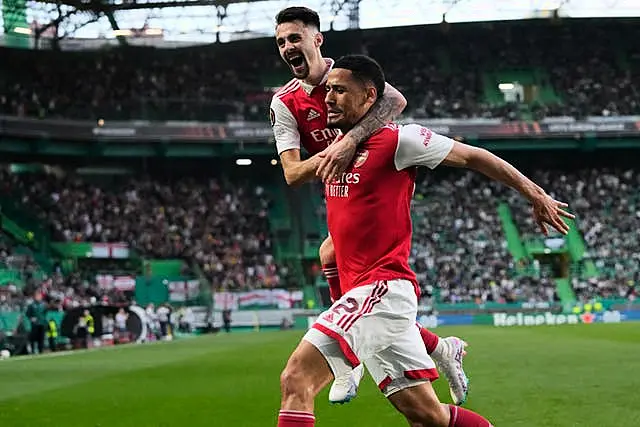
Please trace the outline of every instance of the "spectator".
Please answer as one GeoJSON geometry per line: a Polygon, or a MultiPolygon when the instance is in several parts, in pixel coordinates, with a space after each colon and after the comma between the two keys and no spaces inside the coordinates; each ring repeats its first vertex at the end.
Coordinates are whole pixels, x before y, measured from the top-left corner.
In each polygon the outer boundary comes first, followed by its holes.
{"type": "MultiPolygon", "coordinates": [[[[348,52],[365,52],[379,60],[389,80],[404,93],[409,102],[407,114],[422,118],[496,118],[507,120],[526,118],[529,113],[538,120],[551,116],[585,117],[590,115],[611,116],[640,114],[639,88],[640,74],[633,71],[634,62],[622,58],[638,58],[637,40],[640,36],[638,27],[634,22],[614,21],[588,22],[577,20],[562,23],[528,22],[461,25],[450,31],[446,27],[432,26],[374,29],[358,32],[337,32],[327,39],[326,52],[335,58],[348,52]],[[536,88],[530,91],[546,94],[529,110],[518,101],[505,103],[491,86],[502,70],[526,71],[523,83],[536,88]],[[430,40],[427,48],[415,40],[430,40]],[[484,41],[480,47],[475,40],[484,41]]],[[[0,114],[38,117],[119,120],[139,119],[229,121],[239,120],[267,121],[267,107],[273,86],[280,86],[291,78],[286,67],[274,54],[272,37],[219,45],[182,49],[132,48],[80,53],[3,49],[2,70],[8,79],[0,99],[0,114]],[[56,63],[56,72],[51,72],[50,63],[56,63]]]]}
{"type": "Polygon", "coordinates": [[[35,299],[29,305],[26,312],[26,315],[29,319],[31,323],[30,342],[32,354],[42,354],[44,351],[45,334],[47,329],[47,321],[46,319],[47,307],[40,292],[36,292],[33,297],[35,299]]]}
{"type": "MultiPolygon", "coordinates": [[[[23,203],[31,206],[42,221],[50,224],[54,239],[81,242],[128,242],[134,250],[149,258],[181,258],[187,262],[196,261],[215,289],[244,290],[266,287],[271,288],[286,283],[289,270],[284,266],[278,266],[272,254],[267,217],[269,199],[262,186],[252,186],[213,179],[184,178],[169,183],[148,178],[132,179],[110,188],[92,185],[73,175],[38,174],[34,175],[12,175],[5,171],[2,176],[8,192],[19,193],[23,203]]],[[[74,288],[78,289],[80,280],[76,276],[74,288]]]]}

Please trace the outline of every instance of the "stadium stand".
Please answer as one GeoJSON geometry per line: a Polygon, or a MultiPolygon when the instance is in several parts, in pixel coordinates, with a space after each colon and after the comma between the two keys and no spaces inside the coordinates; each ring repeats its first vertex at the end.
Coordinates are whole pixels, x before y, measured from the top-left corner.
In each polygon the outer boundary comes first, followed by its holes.
{"type": "MultiPolygon", "coordinates": [[[[276,261],[268,218],[269,196],[262,186],[217,179],[184,178],[173,180],[131,178],[108,184],[91,183],[72,173],[9,174],[5,169],[3,176],[4,189],[20,196],[20,200],[50,226],[54,240],[80,242],[129,242],[142,256],[155,259],[176,258],[185,260],[185,268],[196,263],[215,290],[243,290],[302,285],[291,280],[289,267],[276,261]]],[[[413,211],[415,232],[411,259],[425,296],[424,303],[461,303],[558,302],[559,297],[551,270],[540,267],[535,258],[518,259],[508,247],[504,226],[499,213],[501,201],[508,202],[520,236],[524,242],[541,242],[543,238],[536,225],[532,223],[529,207],[516,193],[475,173],[454,170],[426,174],[417,184],[413,211]]],[[[533,173],[532,178],[559,199],[571,200],[587,249],[583,261],[576,262],[571,284],[579,300],[594,297],[626,298],[640,278],[640,260],[635,250],[634,229],[640,216],[637,189],[640,184],[637,171],[594,168],[574,172],[545,170],[533,173]],[[595,276],[586,274],[585,263],[593,262],[595,276]]],[[[103,298],[90,273],[80,272],[65,276],[53,274],[50,280],[54,285],[74,289],[73,296],[103,298]]],[[[119,300],[123,295],[113,294],[110,299],[119,300]]],[[[14,258],[5,254],[5,261],[14,258]]]]}
{"type": "MultiPolygon", "coordinates": [[[[638,26],[626,21],[604,21],[584,23],[567,22],[562,25],[535,21],[524,24],[499,23],[480,25],[463,25],[453,28],[428,26],[357,31],[357,38],[349,32],[336,32],[327,37],[325,54],[336,57],[347,52],[364,52],[377,58],[386,70],[388,80],[404,92],[409,100],[409,116],[435,118],[496,118],[508,120],[562,116],[574,117],[631,115],[639,114],[637,61],[633,61],[636,46],[630,41],[639,39],[638,26]],[[505,79],[531,84],[535,91],[533,103],[507,102],[496,87],[505,79]],[[414,40],[428,40],[428,50],[414,40]],[[470,41],[483,39],[482,47],[470,41]]],[[[271,90],[290,80],[288,71],[275,55],[274,40],[268,38],[218,45],[172,50],[145,48],[114,49],[102,52],[57,52],[2,49],[3,60],[0,69],[8,88],[0,97],[0,113],[41,117],[107,119],[222,120],[233,119],[264,120],[271,90]],[[54,60],[58,73],[49,72],[54,60]],[[263,60],[264,52],[269,52],[269,59],[263,60]]]]}
{"type": "Polygon", "coordinates": [[[3,182],[10,192],[19,194],[22,205],[29,207],[50,227],[54,241],[91,242],[127,242],[144,257],[155,259],[180,259],[197,262],[215,289],[240,290],[278,286],[282,275],[286,276],[286,267],[278,268],[271,253],[271,244],[267,219],[269,199],[263,187],[220,179],[183,178],[174,180],[164,180],[147,177],[135,177],[112,183],[91,183],[79,176],[59,170],[59,173],[17,174],[4,173],[3,182]]]}
{"type": "MultiPolygon", "coordinates": [[[[1,169],[3,196],[26,208],[49,233],[53,242],[126,243],[144,259],[183,261],[174,273],[201,277],[214,290],[246,291],[279,287],[300,288],[306,283],[296,257],[313,261],[308,269],[317,275],[317,247],[327,230],[319,191],[291,193],[280,185],[225,179],[223,173],[213,172],[209,177],[144,175],[96,181],[56,166],[46,172],[13,174],[1,169]]],[[[559,199],[568,200],[578,216],[576,236],[568,242],[573,246],[569,279],[565,288],[547,263],[541,263],[537,252],[548,243],[540,234],[523,200],[511,191],[471,173],[447,172],[428,175],[417,185],[414,212],[415,234],[412,256],[426,304],[549,303],[605,297],[627,298],[640,277],[634,232],[639,216],[638,171],[599,169],[539,169],[532,173],[533,179],[559,199]]],[[[638,35],[638,27],[629,22],[590,22],[588,32],[582,24],[538,22],[471,25],[380,29],[333,33],[327,39],[325,54],[335,58],[346,51],[368,53],[380,60],[389,78],[409,99],[408,117],[438,119],[549,120],[639,114],[636,46],[628,42],[638,35]],[[496,89],[500,81],[521,81],[536,89],[535,100],[507,102],[496,89]],[[485,42],[480,47],[468,41],[480,38],[485,42]],[[429,40],[428,50],[414,40],[429,40]]],[[[291,78],[288,71],[274,54],[273,39],[261,39],[185,49],[121,48],[91,52],[52,52],[1,48],[0,76],[7,89],[0,94],[0,114],[61,119],[248,120],[265,121],[265,110],[273,90],[291,78]],[[55,59],[56,73],[49,71],[55,59]]],[[[52,268],[43,255],[29,267],[39,271],[40,283],[48,283],[57,299],[71,296],[66,305],[81,304],[92,298],[104,298],[106,290],[96,286],[95,267],[85,262],[83,268],[52,268]]],[[[132,298],[114,291],[105,296],[114,302],[132,298]]]]}
{"type": "MultiPolygon", "coordinates": [[[[275,423],[278,376],[289,351],[332,303],[317,252],[328,233],[323,185],[319,180],[293,188],[284,182],[269,123],[269,103],[275,91],[292,78],[289,68],[278,58],[272,28],[279,2],[247,0],[138,1],[6,0],[0,9],[0,288],[0,426],[49,425],[55,417],[70,425],[212,425],[262,426],[275,423]],[[46,329],[45,349],[34,346],[41,324],[46,329]],[[41,292],[46,307],[34,303],[41,292]]],[[[529,426],[574,424],[583,426],[640,425],[637,399],[639,362],[640,280],[640,18],[609,18],[640,14],[639,0],[506,2],[432,1],[314,1],[323,22],[325,57],[361,52],[375,57],[385,69],[387,80],[406,95],[408,107],[398,122],[417,122],[436,132],[489,150],[508,160],[576,214],[567,236],[542,234],[532,219],[530,207],[517,193],[474,172],[446,167],[419,171],[412,204],[413,238],[410,260],[423,293],[414,320],[443,337],[455,334],[470,344],[465,362],[473,406],[486,408],[491,424],[529,426]],[[385,28],[370,27],[420,22],[431,24],[385,28]]],[[[390,406],[361,404],[380,390],[370,381],[361,385],[357,402],[341,413],[317,404],[315,416],[323,426],[344,425],[344,415],[358,417],[354,425],[373,426],[393,417],[390,406]]],[[[462,408],[451,406],[451,424],[469,422],[462,408]]],[[[447,380],[433,384],[443,403],[450,402],[447,380]]],[[[370,299],[351,320],[376,303],[370,299]]]]}
{"type": "Polygon", "coordinates": [[[0,233],[0,254],[2,266],[0,270],[0,312],[5,312],[23,309],[30,302],[34,292],[39,291],[43,293],[46,301],[61,309],[66,309],[83,306],[106,301],[116,303],[131,300],[125,294],[116,290],[109,290],[101,289],[96,282],[94,272],[75,272],[64,275],[58,265],[52,273],[45,273],[25,247],[20,245],[16,245],[14,240],[5,233],[0,233]]]}
{"type": "Polygon", "coordinates": [[[22,299],[22,290],[25,285],[23,278],[23,271],[30,270],[30,260],[23,257],[19,257],[15,252],[11,241],[5,233],[0,233],[0,311],[8,311],[20,306],[22,299]]]}
{"type": "MultiPolygon", "coordinates": [[[[552,195],[560,199],[573,200],[572,207],[579,219],[577,222],[588,249],[584,259],[594,263],[598,277],[586,277],[583,270],[573,277],[572,283],[577,295],[583,299],[587,299],[595,295],[625,298],[640,276],[640,259],[636,250],[637,244],[635,237],[640,211],[638,200],[638,187],[640,180],[636,169],[623,169],[591,168],[572,172],[555,170],[539,171],[533,175],[536,180],[546,185],[552,195]]],[[[526,205],[516,198],[512,198],[510,203],[525,238],[534,238],[536,227],[532,222],[526,205]]]]}
{"type": "Polygon", "coordinates": [[[416,200],[414,204],[414,230],[413,261],[425,294],[437,296],[436,301],[445,303],[528,302],[553,302],[557,300],[554,283],[547,278],[516,274],[516,263],[507,248],[506,240],[498,213],[498,204],[509,191],[504,186],[497,184],[474,172],[461,173],[456,171],[436,176],[428,175],[416,188],[416,200]]]}
{"type": "Polygon", "coordinates": [[[422,303],[427,305],[469,303],[477,304],[494,303],[553,303],[559,300],[554,282],[540,271],[523,270],[508,249],[505,235],[498,211],[500,202],[507,199],[512,191],[474,172],[446,171],[426,174],[417,182],[412,210],[414,230],[412,251],[410,261],[416,273],[423,294],[422,303]]]}
{"type": "Polygon", "coordinates": [[[32,293],[39,285],[46,276],[41,267],[33,256],[33,252],[27,247],[16,242],[11,236],[4,232],[0,232],[0,306],[7,308],[13,304],[19,304],[22,296],[32,293]]]}
{"type": "MultiPolygon", "coordinates": [[[[508,247],[504,227],[499,214],[501,202],[507,202],[520,237],[525,244],[546,248],[544,237],[532,219],[530,205],[518,194],[473,172],[445,171],[428,174],[417,184],[413,208],[414,234],[411,260],[425,296],[423,303],[549,302],[560,301],[552,270],[531,256],[517,260],[508,247]]],[[[571,274],[571,284],[578,299],[584,301],[594,298],[628,298],[640,278],[640,259],[636,250],[635,232],[640,216],[639,178],[637,170],[596,168],[572,171],[548,169],[532,172],[530,177],[559,200],[572,200],[571,207],[578,217],[576,222],[587,249],[582,259],[575,262],[571,274]],[[592,275],[587,271],[592,262],[592,275]]],[[[558,235],[551,233],[550,238],[558,235]]]]}

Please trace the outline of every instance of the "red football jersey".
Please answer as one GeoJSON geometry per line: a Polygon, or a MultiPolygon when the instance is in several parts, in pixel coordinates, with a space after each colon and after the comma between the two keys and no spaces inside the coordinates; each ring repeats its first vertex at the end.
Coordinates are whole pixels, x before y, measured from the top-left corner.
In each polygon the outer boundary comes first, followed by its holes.
{"type": "Polygon", "coordinates": [[[324,84],[333,63],[331,59],[326,59],[328,67],[327,71],[321,83],[316,86],[309,85],[297,79],[292,80],[284,86],[273,96],[270,107],[270,119],[276,142],[278,154],[291,149],[301,149],[301,145],[309,153],[313,155],[326,149],[336,138],[340,133],[337,129],[327,129],[327,107],[325,103],[326,90],[324,84]]]}
{"type": "Polygon", "coordinates": [[[419,125],[400,126],[391,124],[380,129],[360,147],[350,168],[339,178],[325,186],[328,225],[335,249],[342,294],[355,287],[370,284],[379,280],[407,279],[413,282],[418,293],[416,277],[408,262],[411,247],[412,229],[410,207],[416,175],[416,166],[426,166],[433,169],[447,156],[454,144],[453,140],[435,133],[419,125]]]}

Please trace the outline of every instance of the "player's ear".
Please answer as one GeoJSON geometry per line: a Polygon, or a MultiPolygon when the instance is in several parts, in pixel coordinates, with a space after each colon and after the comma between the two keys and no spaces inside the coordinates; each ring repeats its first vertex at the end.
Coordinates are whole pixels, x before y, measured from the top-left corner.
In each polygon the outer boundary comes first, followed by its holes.
{"type": "Polygon", "coordinates": [[[376,102],[377,98],[377,91],[374,85],[367,85],[366,90],[366,102],[373,104],[376,102]]]}
{"type": "Polygon", "coordinates": [[[314,40],[315,47],[317,48],[322,46],[324,39],[324,38],[321,32],[318,31],[315,35],[314,40]]]}

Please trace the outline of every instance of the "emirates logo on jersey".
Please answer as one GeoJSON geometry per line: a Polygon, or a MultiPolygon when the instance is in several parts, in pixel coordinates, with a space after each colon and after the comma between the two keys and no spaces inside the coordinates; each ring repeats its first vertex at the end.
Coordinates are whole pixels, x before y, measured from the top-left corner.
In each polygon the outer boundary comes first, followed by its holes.
{"type": "Polygon", "coordinates": [[[331,144],[340,133],[337,129],[332,129],[327,128],[323,129],[315,129],[310,132],[310,134],[314,141],[318,143],[322,143],[328,146],[331,144]]]}
{"type": "Polygon", "coordinates": [[[354,168],[358,168],[362,166],[366,161],[368,158],[369,154],[368,150],[359,150],[356,154],[354,162],[354,168]]]}

